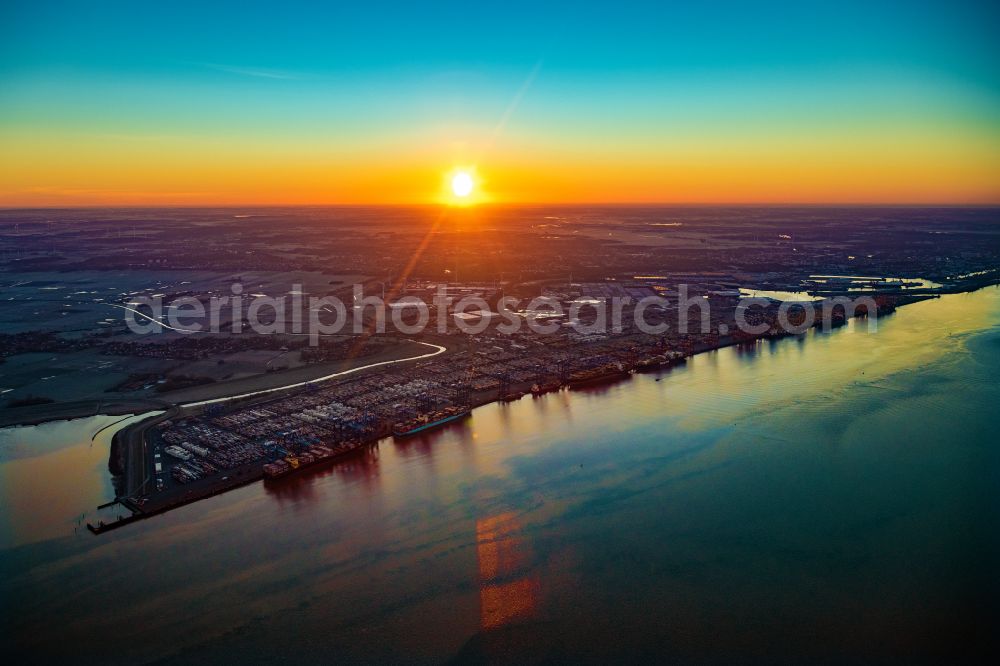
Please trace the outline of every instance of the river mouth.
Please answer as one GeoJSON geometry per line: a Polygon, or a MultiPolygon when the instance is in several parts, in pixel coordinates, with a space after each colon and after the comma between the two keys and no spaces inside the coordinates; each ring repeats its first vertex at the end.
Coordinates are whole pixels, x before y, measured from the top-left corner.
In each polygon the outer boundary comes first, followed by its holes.
{"type": "MultiPolygon", "coordinates": [[[[35,504],[55,487],[73,496],[77,485],[2,484],[6,505],[19,515],[5,527],[3,593],[30,595],[32,602],[13,620],[19,649],[54,658],[72,655],[95,658],[110,648],[93,643],[92,636],[125,632],[127,658],[186,660],[194,649],[203,658],[315,658],[333,651],[346,661],[442,660],[520,644],[569,656],[606,655],[619,643],[684,659],[743,654],[808,658],[821,654],[860,655],[876,642],[885,658],[905,656],[944,640],[973,640],[988,618],[994,498],[991,405],[997,404],[999,290],[989,289],[904,306],[870,333],[862,320],[831,331],[704,353],[669,371],[640,375],[597,391],[561,392],[478,408],[462,424],[413,439],[383,440],[367,454],[278,485],[253,484],[97,538],[75,530],[72,514],[105,500],[106,477],[53,513],[54,530],[32,531],[48,521],[35,504]],[[99,611],[112,593],[120,600],[113,619],[99,611]],[[282,640],[289,635],[323,636],[318,644],[282,640]],[[358,641],[359,628],[384,636],[378,641],[358,641]]],[[[70,421],[60,436],[45,430],[51,448],[26,460],[46,458],[64,480],[82,470],[76,458],[100,423],[70,421]]],[[[105,451],[83,460],[92,470],[107,469],[105,451]]],[[[5,481],[21,458],[5,454],[0,469],[5,481]]],[[[16,447],[30,451],[31,439],[19,436],[16,447]]]]}

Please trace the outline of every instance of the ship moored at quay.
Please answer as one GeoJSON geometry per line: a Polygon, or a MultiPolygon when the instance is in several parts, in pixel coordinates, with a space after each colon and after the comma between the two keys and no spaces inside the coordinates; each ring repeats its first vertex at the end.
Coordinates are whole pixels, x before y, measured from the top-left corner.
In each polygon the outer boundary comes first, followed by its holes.
{"type": "Polygon", "coordinates": [[[366,442],[354,440],[328,445],[321,444],[310,447],[309,450],[296,454],[291,454],[263,465],[263,474],[265,481],[281,478],[297,471],[346,456],[359,450],[366,445],[366,442]]]}
{"type": "Polygon", "coordinates": [[[680,352],[668,352],[662,354],[641,359],[635,363],[633,368],[636,373],[655,372],[655,371],[672,367],[686,362],[686,355],[680,352]]]}
{"type": "Polygon", "coordinates": [[[628,377],[630,373],[630,369],[622,364],[618,363],[610,363],[594,368],[580,371],[572,373],[569,377],[568,385],[571,389],[578,388],[614,381],[628,377]]]}
{"type": "Polygon", "coordinates": [[[403,438],[416,435],[468,417],[471,413],[470,408],[463,406],[456,406],[445,408],[436,412],[409,420],[396,425],[392,432],[394,437],[403,438]]]}

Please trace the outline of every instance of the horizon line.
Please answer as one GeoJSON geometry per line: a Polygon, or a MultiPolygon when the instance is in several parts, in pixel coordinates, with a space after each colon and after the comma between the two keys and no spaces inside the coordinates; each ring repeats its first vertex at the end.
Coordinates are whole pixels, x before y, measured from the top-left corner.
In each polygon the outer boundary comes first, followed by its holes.
{"type": "Polygon", "coordinates": [[[25,210],[123,209],[218,209],[223,210],[253,208],[263,209],[296,208],[447,208],[466,211],[488,208],[521,207],[595,207],[728,208],[974,208],[1000,208],[1000,200],[993,202],[969,202],[965,203],[945,202],[624,202],[620,201],[596,202],[485,202],[470,206],[456,206],[440,202],[418,203],[228,203],[220,204],[84,204],[36,205],[0,205],[0,211],[25,210]]]}

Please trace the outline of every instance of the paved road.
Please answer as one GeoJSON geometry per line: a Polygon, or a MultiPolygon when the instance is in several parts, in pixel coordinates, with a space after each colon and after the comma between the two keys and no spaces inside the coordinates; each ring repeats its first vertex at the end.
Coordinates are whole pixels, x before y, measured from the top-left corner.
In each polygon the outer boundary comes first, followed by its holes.
{"type": "Polygon", "coordinates": [[[183,407],[194,407],[220,403],[239,399],[297,388],[312,384],[316,384],[347,375],[363,371],[375,367],[384,366],[434,357],[447,351],[446,347],[430,343],[413,340],[408,341],[435,349],[425,354],[397,359],[377,362],[330,374],[320,377],[287,385],[218,398],[200,401],[181,403],[183,407]]]}

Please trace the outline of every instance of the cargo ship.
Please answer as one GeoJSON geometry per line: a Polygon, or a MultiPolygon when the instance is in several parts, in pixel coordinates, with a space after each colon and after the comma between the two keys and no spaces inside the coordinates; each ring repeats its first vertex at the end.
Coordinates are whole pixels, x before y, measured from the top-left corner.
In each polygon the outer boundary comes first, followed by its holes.
{"type": "Polygon", "coordinates": [[[669,352],[664,354],[650,357],[639,360],[634,367],[635,371],[640,373],[651,372],[661,369],[669,368],[684,362],[685,358],[683,354],[679,352],[669,352]]]}
{"type": "Polygon", "coordinates": [[[471,413],[468,408],[460,407],[451,407],[428,415],[424,415],[398,424],[392,430],[394,437],[406,437],[415,435],[467,417],[471,413]]]}
{"type": "Polygon", "coordinates": [[[636,362],[634,369],[637,373],[653,372],[664,367],[664,359],[661,357],[651,357],[642,359],[636,362]]]}
{"type": "Polygon", "coordinates": [[[573,373],[569,376],[569,386],[572,388],[579,388],[612,381],[625,378],[629,376],[629,370],[616,363],[609,364],[590,369],[578,371],[573,373]]]}
{"type": "Polygon", "coordinates": [[[263,465],[263,472],[265,480],[271,480],[286,476],[294,472],[314,466],[320,463],[344,456],[357,450],[363,446],[365,442],[355,441],[347,441],[334,444],[312,446],[306,451],[296,454],[290,454],[284,457],[263,465]]]}
{"type": "Polygon", "coordinates": [[[558,381],[549,382],[540,384],[536,383],[531,387],[530,392],[535,396],[539,396],[546,393],[560,390],[562,388],[562,384],[558,381]]]}

